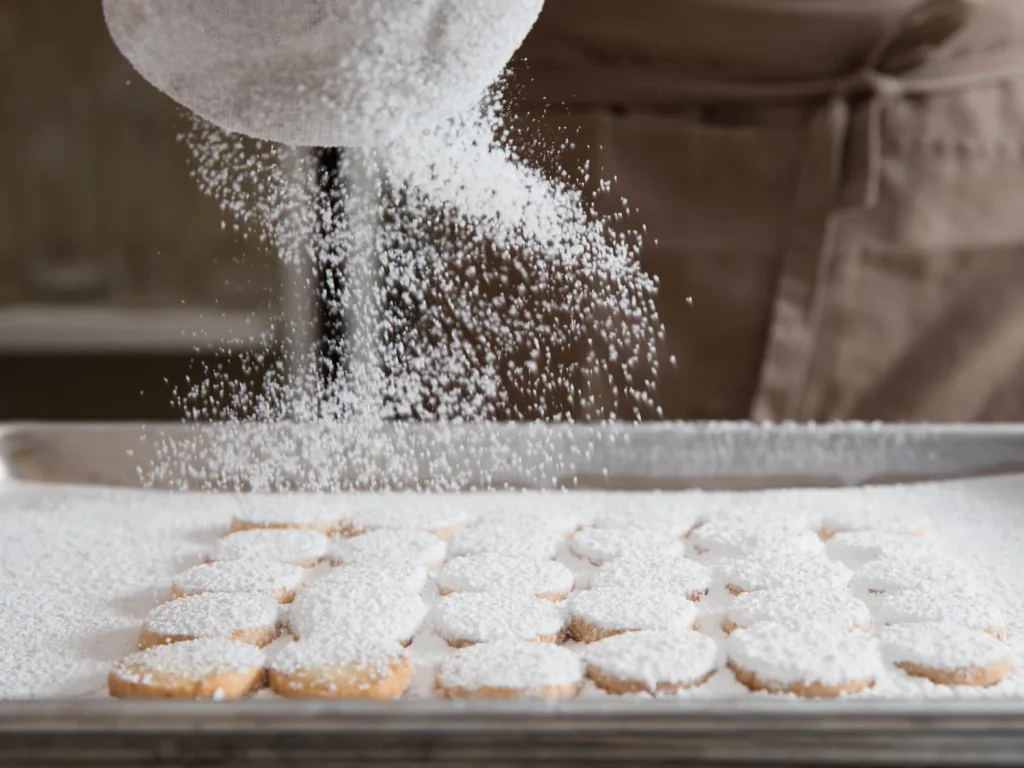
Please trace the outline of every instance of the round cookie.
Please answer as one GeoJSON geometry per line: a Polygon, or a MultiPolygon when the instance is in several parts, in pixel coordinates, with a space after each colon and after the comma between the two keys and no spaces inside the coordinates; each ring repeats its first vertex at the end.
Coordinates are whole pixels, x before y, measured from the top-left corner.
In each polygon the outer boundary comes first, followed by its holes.
{"type": "Polygon", "coordinates": [[[240,499],[241,509],[233,515],[230,532],[255,529],[308,529],[327,535],[336,527],[338,519],[337,501],[327,503],[320,497],[306,497],[294,494],[282,495],[270,497],[250,497],[244,494],[240,499]]]}
{"type": "Polygon", "coordinates": [[[524,640],[554,643],[561,642],[565,627],[565,609],[553,602],[532,597],[503,593],[456,593],[441,599],[433,610],[432,625],[439,635],[451,646],[460,647],[503,640],[524,640]]]}
{"type": "Polygon", "coordinates": [[[789,587],[743,593],[736,597],[726,610],[722,622],[722,629],[727,635],[737,629],[748,628],[758,623],[774,621],[788,626],[816,631],[820,628],[835,631],[869,630],[871,626],[870,610],[863,601],[837,590],[808,590],[798,587],[789,587]]]}
{"type": "Polygon", "coordinates": [[[741,528],[749,530],[799,531],[808,530],[816,531],[820,526],[820,514],[812,513],[807,502],[801,502],[791,492],[769,490],[753,495],[748,492],[718,492],[705,495],[705,501],[710,503],[701,518],[701,525],[712,523],[728,528],[741,528]]]}
{"type": "Polygon", "coordinates": [[[975,581],[970,573],[951,564],[921,560],[883,560],[870,561],[852,578],[851,587],[857,594],[864,595],[891,594],[906,590],[913,590],[930,593],[945,592],[962,592],[973,593],[975,589],[975,581]]]}
{"type": "Polygon", "coordinates": [[[614,694],[648,693],[653,694],[672,694],[704,684],[717,669],[717,652],[715,643],[711,638],[696,632],[637,631],[613,636],[589,645],[583,654],[587,665],[586,674],[599,688],[614,694]]]}
{"type": "Polygon", "coordinates": [[[439,695],[451,698],[472,698],[495,699],[525,698],[560,699],[574,697],[582,684],[581,663],[578,655],[558,645],[510,640],[502,640],[492,643],[482,643],[460,649],[444,657],[437,671],[435,687],[439,695]]]}
{"type": "Polygon", "coordinates": [[[907,590],[893,594],[885,595],[879,602],[876,609],[880,622],[887,625],[917,624],[921,623],[954,625],[986,632],[1000,639],[1005,639],[1007,635],[1005,615],[998,605],[986,598],[961,592],[935,593],[907,590]]]}
{"type": "Polygon", "coordinates": [[[835,535],[842,532],[863,531],[885,532],[918,537],[928,536],[934,528],[928,516],[916,510],[910,504],[905,508],[892,502],[874,505],[863,501],[852,508],[835,510],[822,517],[820,533],[822,539],[827,541],[835,535]]]}
{"type": "Polygon", "coordinates": [[[881,633],[880,639],[885,659],[912,676],[925,678],[938,685],[987,687],[1000,683],[1013,668],[1013,656],[1008,646],[984,632],[956,625],[937,623],[923,623],[889,627],[881,633]]]}
{"type": "Polygon", "coordinates": [[[792,553],[775,553],[758,557],[728,562],[718,566],[717,570],[719,578],[729,592],[736,595],[746,592],[793,587],[801,587],[809,591],[846,589],[854,574],[844,565],[821,556],[792,553]]]}
{"type": "Polygon", "coordinates": [[[329,539],[316,531],[300,529],[252,529],[229,534],[217,542],[214,552],[209,556],[208,561],[213,562],[245,560],[266,560],[286,563],[308,568],[314,566],[328,553],[329,539]]]}
{"type": "Polygon", "coordinates": [[[382,593],[402,595],[422,595],[428,584],[430,576],[427,568],[421,565],[385,562],[375,565],[345,565],[336,567],[327,572],[315,585],[321,588],[328,587],[342,591],[348,590],[374,594],[382,593]]]}
{"type": "Polygon", "coordinates": [[[614,587],[627,587],[639,592],[669,592],[682,595],[692,601],[698,601],[709,591],[713,576],[711,570],[701,563],[678,555],[656,555],[645,557],[628,554],[601,567],[590,579],[591,588],[614,587]]]}
{"type": "Polygon", "coordinates": [[[376,530],[392,529],[403,530],[418,530],[432,534],[445,541],[449,541],[457,531],[473,522],[474,517],[463,505],[439,498],[434,499],[418,494],[399,494],[387,494],[373,507],[349,511],[342,515],[337,532],[344,536],[356,536],[376,530]]]}
{"type": "Polygon", "coordinates": [[[303,640],[324,635],[350,634],[357,633],[362,637],[373,638],[379,642],[410,643],[419,630],[427,613],[426,605],[418,595],[412,594],[400,585],[388,586],[386,582],[376,582],[369,578],[365,583],[324,580],[301,591],[292,603],[289,615],[289,626],[293,637],[303,640]]]}
{"type": "Polygon", "coordinates": [[[586,528],[576,533],[569,541],[570,551],[578,557],[599,566],[628,554],[635,556],[660,555],[684,555],[684,546],[681,541],[660,531],[651,530],[612,528],[586,528]]]}
{"type": "Polygon", "coordinates": [[[492,554],[531,559],[552,559],[556,556],[565,538],[556,532],[529,527],[524,524],[507,522],[484,522],[456,532],[451,541],[450,554],[452,558],[468,555],[492,554]]]}
{"type": "Polygon", "coordinates": [[[231,593],[206,593],[183,598],[159,605],[150,611],[145,620],[140,636],[139,644],[142,649],[160,645],[204,638],[217,638],[235,640],[261,647],[268,644],[278,635],[279,607],[275,600],[259,594],[231,593]]]}
{"type": "Polygon", "coordinates": [[[594,515],[592,526],[596,528],[625,529],[634,529],[656,531],[677,539],[685,536],[698,524],[698,516],[695,510],[677,502],[673,503],[669,498],[680,494],[656,494],[633,495],[632,499],[622,500],[616,496],[613,502],[618,501],[613,507],[599,511],[594,515]]]}
{"type": "Polygon", "coordinates": [[[570,491],[552,492],[521,492],[510,494],[487,494],[482,502],[479,520],[467,529],[481,527],[510,527],[540,535],[550,535],[563,540],[574,533],[591,519],[587,501],[583,498],[586,494],[570,491]]]}
{"type": "Polygon", "coordinates": [[[577,641],[590,643],[625,632],[644,630],[658,630],[681,632],[692,630],[697,619],[697,609],[693,602],[676,592],[641,592],[627,587],[604,587],[574,593],[568,601],[569,625],[570,635],[577,641]]]}
{"type": "Polygon", "coordinates": [[[793,694],[804,697],[825,698],[858,693],[873,687],[881,671],[881,663],[877,645],[873,638],[861,633],[789,627],[775,622],[762,622],[748,629],[736,629],[728,639],[728,664],[739,682],[751,690],[793,694]]]}
{"type": "Polygon", "coordinates": [[[265,656],[260,650],[248,644],[217,638],[209,638],[152,647],[127,657],[113,666],[108,676],[108,688],[111,695],[120,698],[169,698],[226,700],[240,698],[264,686],[265,679],[265,656]]]}
{"type": "Polygon", "coordinates": [[[398,698],[407,690],[414,676],[412,663],[398,642],[388,642],[374,636],[367,636],[359,631],[351,634],[343,632],[316,637],[291,643],[278,653],[270,664],[269,677],[270,687],[279,695],[292,698],[331,698],[344,699],[361,698],[387,700],[398,698]]]}
{"type": "Polygon", "coordinates": [[[817,556],[822,554],[822,544],[817,535],[809,529],[767,526],[755,526],[712,520],[692,531],[688,539],[697,557],[714,563],[730,558],[747,558],[771,554],[801,556],[817,556]]]}
{"type": "Polygon", "coordinates": [[[352,565],[372,566],[384,563],[407,563],[425,566],[430,570],[437,570],[443,565],[447,550],[446,542],[429,533],[410,529],[381,529],[354,537],[334,539],[328,556],[333,566],[352,565]]]}
{"type": "Polygon", "coordinates": [[[503,592],[557,601],[564,600],[573,589],[574,579],[572,572],[562,564],[549,560],[535,560],[492,554],[482,554],[460,557],[450,560],[438,574],[436,580],[438,592],[443,596],[458,592],[503,592]]]}
{"type": "Polygon", "coordinates": [[[867,530],[836,533],[825,543],[828,556],[841,562],[854,569],[860,568],[872,561],[880,559],[897,560],[934,560],[938,554],[938,544],[933,538],[910,536],[886,531],[867,530]]]}
{"type": "Polygon", "coordinates": [[[305,571],[301,567],[272,561],[240,560],[219,562],[196,565],[172,579],[171,598],[176,599],[206,593],[256,593],[271,597],[279,603],[290,603],[304,578],[305,571]]]}

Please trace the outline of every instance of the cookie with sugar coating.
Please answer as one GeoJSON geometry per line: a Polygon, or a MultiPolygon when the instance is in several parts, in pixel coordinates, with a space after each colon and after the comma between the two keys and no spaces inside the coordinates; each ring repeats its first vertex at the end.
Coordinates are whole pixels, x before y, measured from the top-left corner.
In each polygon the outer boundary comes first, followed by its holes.
{"type": "Polygon", "coordinates": [[[111,695],[120,698],[166,698],[227,700],[240,698],[264,686],[265,678],[265,656],[260,650],[250,645],[220,638],[209,638],[152,647],[129,656],[114,665],[108,675],[108,687],[111,695]]]}
{"type": "Polygon", "coordinates": [[[270,664],[269,673],[270,687],[279,695],[291,698],[332,698],[345,699],[360,698],[386,700],[399,698],[413,681],[414,673],[411,661],[398,643],[360,632],[356,628],[352,633],[342,632],[293,642],[278,653],[270,664]]]}
{"type": "Polygon", "coordinates": [[[986,632],[955,625],[939,623],[921,623],[917,624],[888,627],[880,635],[884,655],[887,661],[911,675],[927,679],[938,685],[957,686],[988,687],[1000,683],[1013,668],[1013,654],[1009,647],[986,632]]]}
{"type": "Polygon", "coordinates": [[[642,592],[622,587],[604,587],[574,593],[568,602],[570,636],[579,642],[592,643],[621,633],[642,630],[661,630],[681,632],[692,630],[697,619],[697,609],[694,603],[682,595],[672,592],[642,592]]]}
{"type": "Polygon", "coordinates": [[[748,629],[737,629],[730,636],[728,642],[728,665],[739,682],[751,690],[773,693],[787,693],[810,698],[831,698],[858,693],[873,687],[882,671],[881,660],[876,640],[861,633],[791,627],[774,622],[762,622],[748,629]]]}
{"type": "Polygon", "coordinates": [[[437,576],[436,583],[439,594],[443,596],[459,592],[505,592],[536,597],[547,600],[558,601],[564,600],[573,589],[574,579],[572,572],[562,564],[549,560],[540,560],[491,554],[482,554],[455,558],[447,563],[437,576]]]}
{"type": "Polygon", "coordinates": [[[555,603],[535,597],[500,593],[456,593],[441,599],[432,612],[431,622],[436,632],[454,648],[505,640],[520,640],[559,643],[563,640],[566,619],[565,608],[555,603]]]}
{"type": "Polygon", "coordinates": [[[325,557],[328,551],[329,542],[327,537],[317,531],[301,529],[251,529],[228,534],[217,542],[214,550],[207,558],[208,562],[243,560],[267,560],[291,564],[306,568],[313,567],[325,557]]]}
{"type": "Polygon", "coordinates": [[[303,580],[305,572],[301,567],[272,561],[239,560],[201,564],[193,567],[172,579],[171,594],[172,600],[206,593],[253,593],[268,596],[280,603],[290,603],[303,580]]]}
{"type": "Polygon", "coordinates": [[[204,593],[171,601],[155,607],[147,616],[140,634],[139,647],[144,649],[156,646],[204,638],[216,638],[233,640],[261,647],[273,641],[278,634],[280,614],[278,604],[271,598],[259,594],[204,593]]]}
{"type": "Polygon", "coordinates": [[[726,610],[722,622],[722,630],[728,635],[737,629],[748,628],[759,623],[772,621],[796,627],[837,629],[841,631],[868,630],[871,626],[871,617],[867,605],[862,601],[840,590],[820,590],[790,587],[743,593],[736,597],[726,610]]]}
{"type": "Polygon", "coordinates": [[[583,653],[587,667],[586,676],[600,688],[614,694],[648,693],[653,694],[672,694],[702,685],[717,671],[717,648],[712,638],[693,631],[654,631],[648,630],[615,635],[589,645],[583,653]]]}
{"type": "Polygon", "coordinates": [[[482,643],[463,648],[445,657],[437,671],[435,689],[439,695],[451,698],[472,698],[495,699],[525,698],[560,699],[574,697],[580,688],[582,678],[580,657],[570,650],[556,645],[515,640],[503,640],[492,643],[482,643]]]}

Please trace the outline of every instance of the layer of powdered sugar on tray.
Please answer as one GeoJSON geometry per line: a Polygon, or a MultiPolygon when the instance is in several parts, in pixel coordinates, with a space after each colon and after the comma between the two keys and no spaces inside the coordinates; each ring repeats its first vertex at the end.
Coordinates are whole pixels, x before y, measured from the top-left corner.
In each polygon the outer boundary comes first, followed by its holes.
{"type": "MultiPolygon", "coordinates": [[[[5,621],[0,640],[0,698],[106,696],[105,679],[113,664],[135,652],[146,613],[167,599],[172,578],[202,561],[226,532],[243,499],[225,494],[182,494],[7,482],[0,487],[0,613],[5,621]]],[[[761,508],[768,525],[788,508],[828,510],[834,513],[858,508],[920,510],[927,515],[942,546],[941,561],[973,573],[979,594],[999,604],[1010,651],[1019,659],[1024,646],[1024,593],[1019,589],[1024,573],[1019,553],[1024,550],[1024,526],[1020,525],[1020,500],[1024,495],[1024,477],[1017,476],[916,486],[756,492],[739,497],[735,494],[510,494],[460,494],[431,498],[470,519],[481,516],[510,525],[520,510],[525,524],[534,525],[545,509],[555,516],[584,504],[644,508],[685,503],[703,518],[740,500],[753,526],[761,508]]],[[[1024,677],[1018,668],[992,688],[945,687],[907,675],[884,663],[876,686],[857,697],[955,697],[978,698],[1024,697],[1024,677]]],[[[684,698],[746,697],[751,695],[725,667],[728,640],[720,630],[722,615],[732,599],[717,583],[698,604],[698,629],[713,640],[718,650],[718,670],[706,684],[680,694],[684,698]]],[[[416,674],[409,698],[432,696],[436,664],[454,652],[426,623],[408,649],[416,674]]],[[[365,581],[367,593],[377,593],[396,581],[357,572],[317,566],[309,580],[339,580],[345,590],[365,581]]],[[[389,496],[337,495],[338,517],[355,506],[389,506],[389,496]]],[[[557,557],[583,582],[597,569],[562,550],[557,557]]],[[[883,596],[865,596],[874,618],[870,638],[882,632],[877,612],[883,596]]],[[[412,568],[405,588],[397,589],[391,603],[416,596],[412,568]]],[[[423,607],[430,610],[440,601],[429,581],[423,591],[423,607]]],[[[606,696],[590,683],[584,684],[581,697],[606,696]]],[[[266,648],[271,659],[289,640],[285,637],[266,648]]],[[[289,506],[301,505],[303,496],[287,497],[289,506]]],[[[627,701],[639,707],[645,697],[629,696],[627,701]]],[[[563,647],[582,653],[580,645],[569,642],[563,647]]]]}

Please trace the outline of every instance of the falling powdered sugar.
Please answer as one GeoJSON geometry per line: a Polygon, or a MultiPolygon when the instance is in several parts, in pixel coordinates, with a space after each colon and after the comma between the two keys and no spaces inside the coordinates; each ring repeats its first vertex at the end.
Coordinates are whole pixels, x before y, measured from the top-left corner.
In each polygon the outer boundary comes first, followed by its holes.
{"type": "MultiPolygon", "coordinates": [[[[605,188],[593,199],[559,176],[551,177],[522,159],[506,126],[500,97],[426,132],[407,135],[375,151],[342,151],[336,168],[325,170],[309,157],[276,146],[243,142],[200,125],[188,135],[200,187],[220,202],[226,216],[253,246],[274,249],[290,268],[303,274],[307,293],[319,293],[328,328],[345,327],[323,344],[319,327],[311,329],[314,342],[298,342],[296,352],[303,364],[290,365],[259,352],[242,361],[247,370],[264,371],[258,390],[225,374],[223,365],[207,367],[202,381],[177,395],[189,420],[215,419],[225,423],[216,438],[164,440],[161,459],[146,474],[157,484],[335,491],[339,487],[459,489],[470,477],[499,477],[517,465],[504,466],[499,429],[470,446],[471,461],[449,459],[444,440],[463,441],[459,424],[518,420],[641,419],[660,414],[652,395],[663,334],[656,305],[656,281],[641,269],[642,232],[629,229],[624,202],[614,203],[605,188]],[[419,441],[412,421],[436,425],[429,447],[419,441]],[[243,426],[268,429],[266,440],[240,438],[243,426]]],[[[537,484],[572,474],[573,456],[551,449],[549,432],[534,432],[530,449],[539,459],[534,472],[537,484]]],[[[309,339],[306,320],[284,320],[280,335],[292,339],[309,339]]],[[[258,347],[270,349],[270,339],[255,339],[258,347]]]]}

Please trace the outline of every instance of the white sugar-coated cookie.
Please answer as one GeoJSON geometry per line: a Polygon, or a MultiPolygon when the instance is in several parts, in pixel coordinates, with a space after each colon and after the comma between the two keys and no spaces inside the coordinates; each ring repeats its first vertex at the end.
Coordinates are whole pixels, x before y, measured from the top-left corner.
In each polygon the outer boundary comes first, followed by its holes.
{"type": "Polygon", "coordinates": [[[436,584],[440,594],[445,595],[456,592],[502,592],[527,596],[533,596],[549,600],[564,600],[573,589],[574,579],[572,572],[562,564],[549,560],[538,560],[492,554],[479,554],[451,559],[437,575],[436,584]]]}
{"type": "Polygon", "coordinates": [[[321,581],[299,592],[292,604],[289,614],[289,624],[293,637],[304,640],[323,635],[335,635],[344,632],[370,638],[380,643],[393,642],[408,644],[420,629],[428,609],[420,597],[397,588],[386,588],[382,591],[375,590],[371,581],[362,589],[354,585],[328,581],[321,581]]]}
{"type": "Polygon", "coordinates": [[[236,640],[262,647],[276,638],[280,614],[277,602],[273,599],[259,594],[229,593],[208,593],[186,597],[157,606],[147,615],[140,637],[140,648],[203,638],[218,638],[236,640]]]}
{"type": "Polygon", "coordinates": [[[289,644],[276,655],[270,665],[269,680],[271,688],[280,695],[292,698],[334,698],[341,699],[364,698],[383,700],[394,699],[402,695],[412,682],[414,675],[412,663],[399,643],[385,641],[357,633],[339,633],[318,636],[289,644]]]}
{"type": "Polygon", "coordinates": [[[592,517],[578,498],[581,494],[570,492],[518,494],[522,497],[514,503],[505,502],[494,504],[483,502],[478,523],[468,527],[474,528],[478,525],[482,527],[514,528],[542,535],[552,535],[563,540],[591,521],[592,517]]]}
{"type": "Polygon", "coordinates": [[[1013,668],[1013,656],[1008,646],[987,633],[961,626],[938,623],[918,624],[888,627],[881,633],[880,638],[885,659],[911,675],[928,679],[939,685],[984,687],[999,684],[1013,668]]]}
{"type": "Polygon", "coordinates": [[[547,600],[505,593],[456,593],[441,599],[434,609],[431,623],[436,632],[451,645],[456,647],[507,640],[524,640],[556,643],[561,641],[564,632],[566,616],[564,607],[547,600]]]}
{"type": "Polygon", "coordinates": [[[602,689],[612,694],[626,694],[631,693],[670,694],[701,685],[717,670],[717,652],[715,644],[711,638],[693,631],[640,631],[622,634],[607,638],[587,646],[584,656],[587,667],[586,675],[602,689]]]}
{"type": "Polygon", "coordinates": [[[433,534],[447,541],[451,539],[455,532],[473,522],[475,517],[465,506],[441,497],[432,498],[428,495],[393,494],[379,500],[378,504],[368,508],[352,510],[343,514],[339,526],[339,532],[345,535],[356,535],[374,530],[391,529],[418,530],[433,534]]]}
{"type": "Polygon", "coordinates": [[[570,635],[577,641],[590,643],[624,632],[642,630],[659,630],[683,632],[693,629],[697,616],[697,609],[694,603],[677,592],[642,592],[626,587],[603,587],[574,593],[568,601],[570,635]]]}
{"type": "Polygon", "coordinates": [[[703,564],[679,555],[653,555],[648,557],[632,555],[626,555],[601,567],[590,579],[590,586],[594,588],[607,587],[622,587],[631,588],[641,593],[652,592],[673,592],[694,601],[700,600],[707,592],[711,585],[713,577],[712,571],[703,564]]]}
{"type": "Polygon", "coordinates": [[[774,693],[789,693],[806,697],[832,697],[860,692],[873,687],[881,671],[881,659],[876,641],[865,633],[823,630],[819,631],[806,627],[796,628],[773,622],[762,622],[748,629],[737,629],[730,635],[727,646],[729,665],[740,682],[751,690],[762,690],[774,693]]]}
{"type": "Polygon", "coordinates": [[[817,531],[820,526],[820,515],[815,508],[812,512],[807,503],[800,503],[790,492],[766,491],[756,494],[741,492],[708,493],[704,495],[705,509],[701,515],[701,524],[714,523],[721,526],[761,530],[808,530],[817,531]]]}
{"type": "Polygon", "coordinates": [[[860,531],[879,531],[914,536],[928,536],[934,528],[928,515],[912,507],[905,508],[891,503],[886,504],[872,505],[868,503],[858,505],[854,507],[832,511],[822,516],[821,537],[827,540],[839,532],[860,531]]]}
{"type": "Polygon", "coordinates": [[[266,659],[262,651],[251,645],[224,639],[209,638],[152,647],[129,656],[113,666],[108,676],[108,687],[111,695],[121,698],[171,698],[227,700],[240,698],[262,687],[264,683],[266,659]]]}
{"type": "Polygon", "coordinates": [[[913,590],[925,592],[964,592],[973,593],[975,589],[975,579],[968,571],[949,563],[920,560],[876,560],[868,563],[856,573],[850,585],[857,595],[874,594],[889,594],[907,590],[913,590]]]}
{"type": "Polygon", "coordinates": [[[384,563],[406,563],[425,566],[432,571],[440,568],[446,557],[447,543],[433,534],[413,529],[381,529],[350,538],[338,537],[332,540],[328,557],[333,565],[353,565],[372,566],[384,563]]]}
{"type": "Polygon", "coordinates": [[[869,630],[871,626],[871,617],[867,604],[843,591],[807,589],[800,586],[743,593],[736,597],[728,607],[722,621],[722,628],[727,634],[738,628],[748,628],[761,622],[772,621],[793,627],[814,631],[824,630],[835,631],[869,630]]]}
{"type": "Polygon", "coordinates": [[[504,640],[491,643],[483,643],[460,649],[446,656],[439,666],[436,678],[436,690],[440,695],[455,698],[534,698],[555,699],[572,697],[578,692],[582,679],[581,660],[577,654],[558,645],[517,640],[504,640]]]}
{"type": "Polygon", "coordinates": [[[801,528],[777,527],[768,525],[756,526],[738,523],[712,520],[693,531],[688,538],[696,556],[711,562],[718,562],[728,558],[744,558],[770,554],[821,555],[823,546],[815,531],[801,528]]]}
{"type": "Polygon", "coordinates": [[[586,528],[576,533],[569,541],[570,551],[579,558],[589,561],[595,565],[601,565],[627,555],[641,556],[662,555],[684,555],[684,546],[682,541],[661,531],[637,529],[611,528],[586,528]]]}
{"type": "Polygon", "coordinates": [[[205,593],[257,593],[271,597],[281,604],[291,602],[304,577],[305,571],[299,566],[271,561],[239,560],[202,564],[193,567],[175,577],[172,582],[171,595],[174,599],[205,593]]]}
{"type": "Polygon", "coordinates": [[[299,494],[282,494],[270,496],[245,494],[239,497],[239,509],[232,517],[231,532],[256,528],[279,529],[305,528],[327,534],[336,527],[342,507],[337,497],[299,494]]]}
{"type": "Polygon", "coordinates": [[[592,526],[598,528],[622,528],[658,531],[674,538],[681,538],[690,532],[697,524],[699,520],[696,510],[684,504],[672,503],[669,499],[679,494],[651,494],[641,501],[634,495],[621,500],[617,503],[614,494],[608,508],[599,511],[594,515],[592,526]]]}
{"type": "Polygon", "coordinates": [[[915,590],[905,590],[897,593],[886,595],[879,601],[876,609],[880,623],[890,625],[926,623],[944,623],[984,631],[999,638],[1005,638],[1007,622],[1005,614],[998,603],[982,596],[960,592],[923,592],[915,590]]]}
{"type": "Polygon", "coordinates": [[[421,595],[427,586],[429,579],[428,569],[423,565],[385,562],[384,563],[363,565],[346,565],[333,568],[315,584],[321,588],[331,585],[333,589],[374,594],[421,595]]]}
{"type": "Polygon", "coordinates": [[[843,564],[821,556],[796,553],[775,553],[757,557],[726,562],[717,567],[718,578],[729,592],[736,594],[761,590],[800,587],[809,590],[842,590],[848,586],[853,576],[853,572],[843,564]]]}
{"type": "Polygon", "coordinates": [[[558,531],[535,528],[523,523],[507,521],[489,521],[480,523],[456,532],[451,541],[450,554],[452,558],[467,555],[494,554],[533,559],[554,559],[564,542],[564,536],[558,531]]]}
{"type": "Polygon", "coordinates": [[[838,533],[827,540],[826,547],[829,556],[855,569],[862,567],[869,562],[880,559],[895,560],[935,560],[939,553],[938,541],[931,537],[910,536],[889,531],[865,530],[838,533]]]}
{"type": "Polygon", "coordinates": [[[253,529],[232,533],[219,540],[209,560],[213,562],[251,559],[281,562],[304,567],[313,567],[327,554],[329,541],[327,537],[316,531],[301,529],[253,529]]]}

